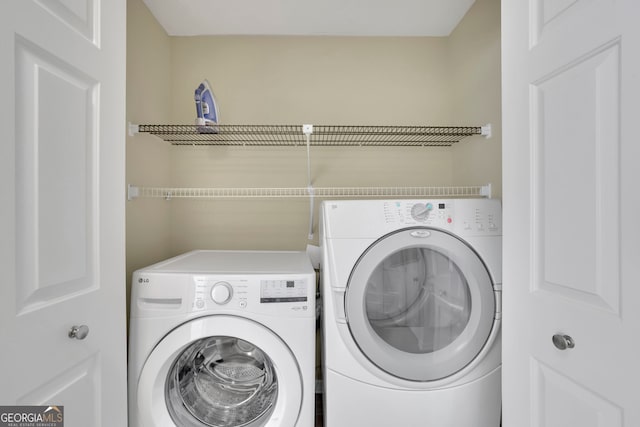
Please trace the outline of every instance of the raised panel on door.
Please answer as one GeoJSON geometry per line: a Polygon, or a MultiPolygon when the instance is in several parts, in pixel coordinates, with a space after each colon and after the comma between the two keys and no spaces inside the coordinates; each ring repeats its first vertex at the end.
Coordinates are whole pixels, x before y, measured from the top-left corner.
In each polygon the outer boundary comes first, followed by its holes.
{"type": "Polygon", "coordinates": [[[39,4],[46,9],[57,19],[68,26],[99,47],[100,21],[99,9],[100,5],[99,0],[34,0],[39,4]]]}
{"type": "Polygon", "coordinates": [[[598,43],[594,40],[602,39],[602,31],[608,31],[610,27],[601,25],[604,21],[614,19],[616,0],[529,0],[528,34],[530,51],[541,50],[552,58],[566,58],[566,51],[579,52],[584,46],[588,51],[590,46],[598,43]]]}
{"type": "Polygon", "coordinates": [[[100,379],[102,374],[100,361],[96,354],[88,358],[77,363],[70,368],[59,373],[54,377],[49,379],[27,393],[18,397],[16,401],[16,405],[48,405],[52,402],[73,402],[73,405],[67,405],[65,413],[65,425],[85,426],[97,426],[101,425],[100,413],[96,411],[78,411],[77,408],[100,408],[100,394],[101,390],[100,379]]]}
{"type": "Polygon", "coordinates": [[[596,391],[587,389],[582,385],[571,380],[561,373],[533,359],[531,369],[531,381],[534,392],[532,402],[533,409],[533,426],[560,427],[576,426],[585,427],[622,427],[622,408],[607,400],[596,391]]]}
{"type": "Polygon", "coordinates": [[[15,192],[18,196],[16,206],[17,297],[16,306],[20,315],[52,305],[58,302],[96,289],[99,285],[97,259],[98,254],[96,230],[97,224],[97,137],[96,133],[97,121],[96,102],[99,92],[96,82],[65,62],[20,37],[16,37],[16,92],[22,95],[16,98],[16,183],[15,192]]]}
{"type": "Polygon", "coordinates": [[[573,304],[587,304],[615,314],[619,313],[620,297],[619,261],[620,227],[619,219],[620,205],[619,195],[620,115],[620,46],[617,42],[601,48],[535,82],[531,87],[531,121],[533,130],[531,139],[534,219],[533,248],[533,292],[544,291],[571,299],[573,304]]]}

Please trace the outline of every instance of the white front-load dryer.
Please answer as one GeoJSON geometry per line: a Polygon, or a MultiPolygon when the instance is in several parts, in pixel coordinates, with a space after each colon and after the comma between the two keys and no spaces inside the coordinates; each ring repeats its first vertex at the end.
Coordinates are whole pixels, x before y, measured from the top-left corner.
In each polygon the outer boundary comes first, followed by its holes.
{"type": "Polygon", "coordinates": [[[371,427],[403,426],[468,427],[499,427],[501,411],[501,207],[499,201],[490,199],[448,199],[444,200],[399,200],[325,201],[321,208],[320,244],[322,249],[323,347],[325,425],[329,427],[364,425],[371,427]]]}
{"type": "Polygon", "coordinates": [[[129,346],[129,426],[134,427],[231,427],[235,426],[264,427],[310,427],[314,425],[315,382],[315,273],[305,252],[247,251],[193,251],[137,271],[133,274],[129,346]]]}

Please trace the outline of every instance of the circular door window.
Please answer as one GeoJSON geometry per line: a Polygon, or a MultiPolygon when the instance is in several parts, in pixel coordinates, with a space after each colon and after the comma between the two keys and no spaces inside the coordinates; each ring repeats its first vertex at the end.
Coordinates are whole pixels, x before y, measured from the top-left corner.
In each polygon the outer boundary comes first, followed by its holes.
{"type": "Polygon", "coordinates": [[[135,413],[140,425],[150,426],[211,427],[261,427],[272,424],[276,419],[278,425],[284,427],[294,427],[300,414],[302,402],[302,382],[299,365],[286,343],[276,334],[266,326],[246,318],[226,315],[213,315],[190,320],[172,330],[156,346],[145,361],[134,391],[136,400],[135,413]]]}
{"type": "Polygon", "coordinates": [[[388,344],[404,352],[419,354],[433,353],[449,345],[467,328],[471,312],[471,296],[468,283],[457,265],[439,251],[421,246],[402,249],[390,255],[380,262],[371,274],[365,293],[366,315],[370,325],[376,334],[388,344]]]}
{"type": "Polygon", "coordinates": [[[443,231],[424,228],[402,230],[383,237],[369,247],[355,265],[346,288],[345,307],[349,328],[356,343],[364,355],[380,369],[399,378],[415,381],[431,381],[444,378],[461,370],[475,358],[484,346],[490,334],[494,319],[495,303],[491,278],[481,259],[465,242],[443,231]]]}
{"type": "Polygon", "coordinates": [[[249,342],[238,338],[223,336],[214,336],[195,341],[182,352],[169,371],[166,383],[166,399],[168,408],[172,418],[177,425],[199,425],[192,422],[194,417],[205,426],[248,426],[270,415],[277,398],[277,378],[272,361],[262,350],[249,342]]]}

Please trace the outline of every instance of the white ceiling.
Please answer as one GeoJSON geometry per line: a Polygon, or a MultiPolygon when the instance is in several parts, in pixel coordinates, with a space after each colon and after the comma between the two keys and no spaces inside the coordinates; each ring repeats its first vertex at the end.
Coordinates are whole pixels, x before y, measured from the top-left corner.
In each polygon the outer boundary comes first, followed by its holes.
{"type": "Polygon", "coordinates": [[[448,36],[476,0],[143,0],[153,14],[169,35],[176,36],[209,35],[323,35],[346,36],[448,36]]]}

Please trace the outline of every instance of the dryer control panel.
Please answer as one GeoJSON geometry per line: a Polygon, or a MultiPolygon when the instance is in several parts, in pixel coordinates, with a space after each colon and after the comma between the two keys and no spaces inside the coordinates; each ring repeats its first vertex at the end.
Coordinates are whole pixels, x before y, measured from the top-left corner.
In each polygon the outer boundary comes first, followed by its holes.
{"type": "Polygon", "coordinates": [[[495,199],[435,199],[426,198],[422,199],[413,199],[346,201],[324,201],[322,208],[322,235],[326,238],[345,238],[349,239],[360,238],[365,239],[378,238],[382,235],[402,228],[423,226],[439,228],[463,236],[501,236],[502,229],[501,202],[495,199]]]}
{"type": "Polygon", "coordinates": [[[384,203],[384,211],[385,221],[387,224],[410,225],[424,225],[435,226],[441,228],[450,228],[453,221],[453,204],[442,201],[414,201],[390,201],[384,203]]]}
{"type": "Polygon", "coordinates": [[[500,206],[493,203],[471,202],[464,200],[409,200],[405,201],[388,201],[383,204],[384,216],[386,225],[399,226],[430,226],[452,231],[464,235],[498,235],[501,231],[501,215],[500,206]]]}

